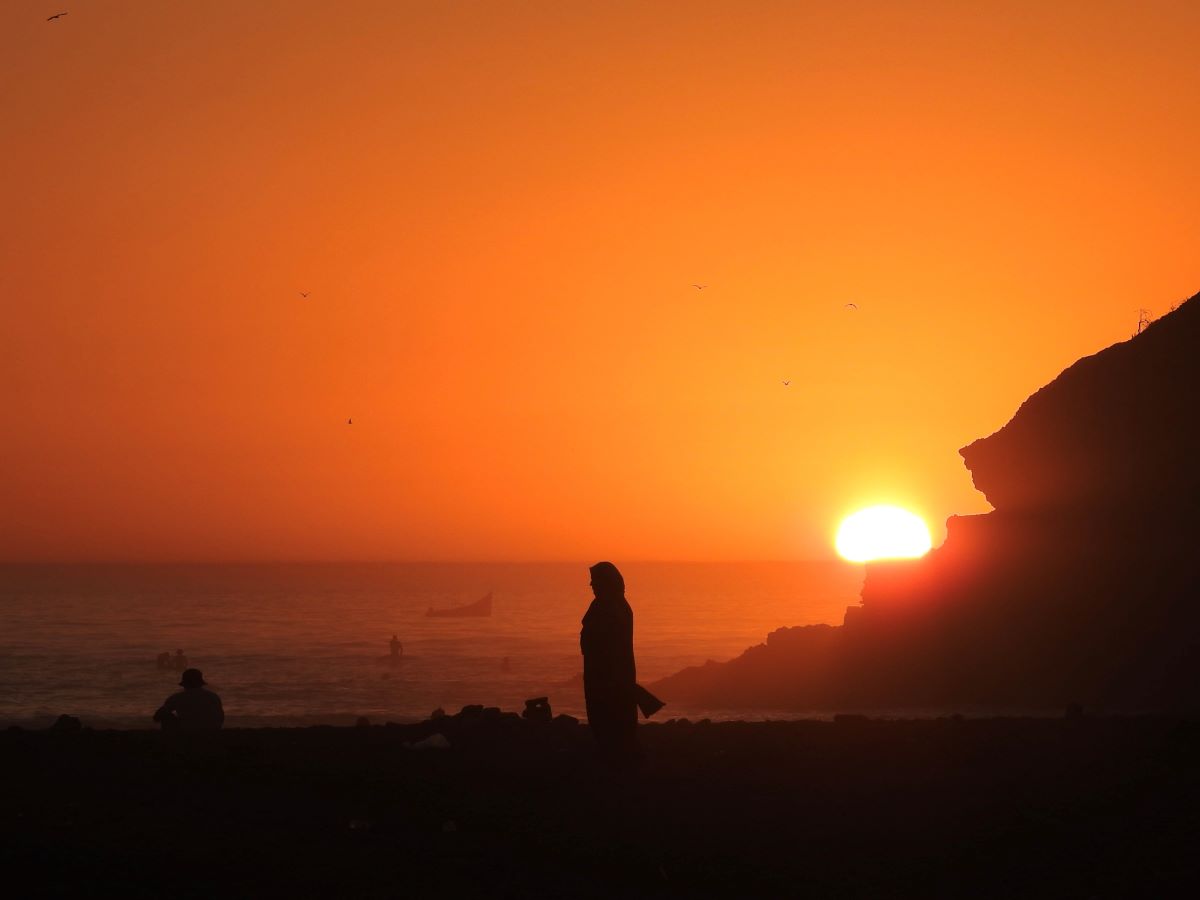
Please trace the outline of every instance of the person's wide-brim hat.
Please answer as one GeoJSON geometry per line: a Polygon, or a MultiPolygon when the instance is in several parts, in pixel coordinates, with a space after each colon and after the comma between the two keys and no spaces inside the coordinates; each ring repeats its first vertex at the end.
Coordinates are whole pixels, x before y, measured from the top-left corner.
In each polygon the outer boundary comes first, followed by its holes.
{"type": "Polygon", "coordinates": [[[184,671],[181,676],[180,686],[188,687],[189,686],[204,686],[207,684],[203,678],[202,671],[192,668],[184,671]]]}

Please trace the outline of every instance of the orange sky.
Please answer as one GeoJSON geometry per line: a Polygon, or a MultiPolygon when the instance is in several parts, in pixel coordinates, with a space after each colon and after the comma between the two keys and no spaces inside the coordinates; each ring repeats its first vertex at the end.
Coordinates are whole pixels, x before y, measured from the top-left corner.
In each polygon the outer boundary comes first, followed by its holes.
{"type": "Polygon", "coordinates": [[[0,557],[7,559],[773,559],[828,556],[837,519],[869,501],[906,504],[939,524],[949,513],[986,511],[955,450],[1003,425],[1025,397],[1078,357],[1131,335],[1140,306],[1160,313],[1197,289],[1200,7],[1191,3],[686,3],[118,2],[17,3],[0,4],[0,557]]]}

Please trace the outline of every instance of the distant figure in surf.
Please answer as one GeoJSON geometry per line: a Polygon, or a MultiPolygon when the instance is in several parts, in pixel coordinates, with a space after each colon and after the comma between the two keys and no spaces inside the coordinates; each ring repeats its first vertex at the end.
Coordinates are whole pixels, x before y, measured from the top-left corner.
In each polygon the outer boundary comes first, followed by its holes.
{"type": "Polygon", "coordinates": [[[176,671],[182,672],[188,668],[188,659],[183,653],[182,649],[177,649],[174,656],[171,660],[171,667],[176,671]]]}
{"type": "Polygon", "coordinates": [[[393,635],[387,645],[390,652],[388,656],[388,665],[394,668],[399,665],[404,661],[404,647],[399,638],[393,635]]]}
{"type": "Polygon", "coordinates": [[[183,672],[180,683],[184,690],[170,696],[155,713],[153,719],[161,724],[163,731],[205,732],[221,729],[224,719],[223,706],[218,695],[205,687],[206,683],[200,670],[191,668],[183,672]]]}
{"type": "Polygon", "coordinates": [[[625,597],[624,579],[611,562],[600,562],[590,568],[591,582],[594,598],[583,618],[580,642],[584,665],[584,689],[588,721],[602,755],[610,764],[621,765],[634,762],[638,755],[636,732],[637,716],[636,671],[633,647],[633,613],[625,597]]]}

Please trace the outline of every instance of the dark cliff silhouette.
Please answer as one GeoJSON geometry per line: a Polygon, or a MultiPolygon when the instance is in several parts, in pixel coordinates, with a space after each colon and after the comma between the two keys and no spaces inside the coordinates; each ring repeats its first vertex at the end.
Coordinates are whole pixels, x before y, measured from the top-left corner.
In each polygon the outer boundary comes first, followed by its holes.
{"type": "Polygon", "coordinates": [[[1024,403],[1006,427],[960,450],[976,486],[995,508],[990,514],[949,518],[945,543],[920,560],[868,564],[859,607],[849,609],[844,625],[781,629],[734,661],[685,670],[652,686],[669,700],[729,706],[831,707],[968,703],[1062,708],[1071,702],[1113,708],[1190,708],[1200,705],[1200,571],[1194,561],[1200,525],[1200,302],[1194,297],[1132,338],[1075,363],[1024,403]]]}

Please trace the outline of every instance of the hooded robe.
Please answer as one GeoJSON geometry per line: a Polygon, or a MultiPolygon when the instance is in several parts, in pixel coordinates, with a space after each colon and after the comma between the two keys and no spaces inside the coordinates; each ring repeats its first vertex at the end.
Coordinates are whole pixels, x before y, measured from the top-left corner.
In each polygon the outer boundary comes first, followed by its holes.
{"type": "Polygon", "coordinates": [[[584,689],[589,725],[603,753],[611,758],[630,756],[636,752],[636,732],[637,714],[636,671],[633,648],[633,613],[624,595],[624,580],[613,563],[602,562],[590,568],[595,597],[583,618],[580,643],[584,661],[584,689]]]}

